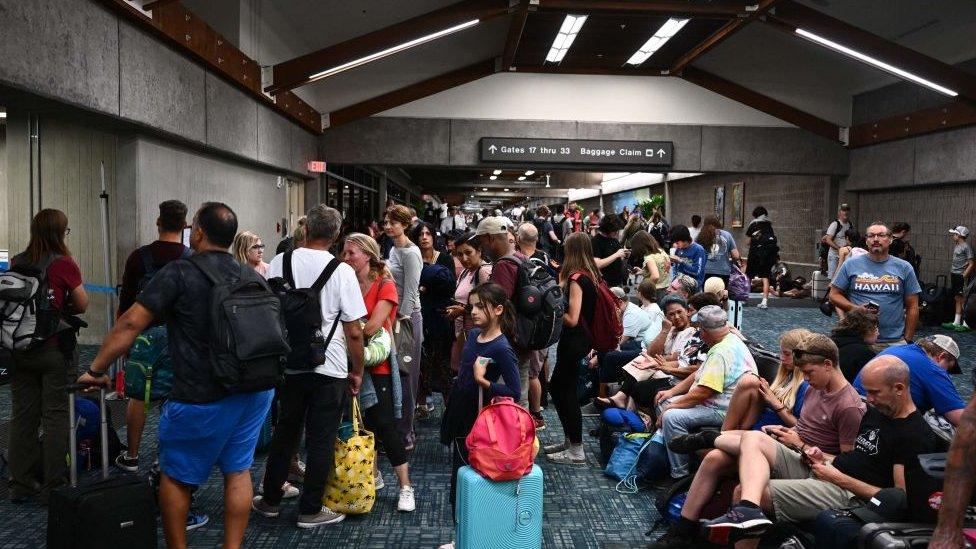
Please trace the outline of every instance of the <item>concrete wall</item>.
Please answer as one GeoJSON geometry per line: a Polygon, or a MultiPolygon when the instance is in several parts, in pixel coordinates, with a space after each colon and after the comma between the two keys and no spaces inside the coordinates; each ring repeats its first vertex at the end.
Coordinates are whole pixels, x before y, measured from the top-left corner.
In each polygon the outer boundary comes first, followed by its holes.
{"type": "MultiPolygon", "coordinates": [[[[8,186],[7,171],[6,132],[6,124],[0,121],[0,211],[7,217],[8,186]]],[[[7,223],[0,223],[0,249],[9,249],[7,223]]]]}
{"type": "Polygon", "coordinates": [[[768,209],[779,243],[783,260],[790,264],[794,275],[810,276],[817,261],[815,247],[832,213],[828,209],[831,181],[829,176],[784,176],[741,174],[707,175],[670,182],[671,211],[667,214],[672,224],[690,224],[690,217],[695,214],[706,216],[714,213],[714,193],[716,188],[724,186],[724,223],[735,239],[743,255],[747,255],[748,248],[744,230],[752,218],[751,211],[760,204],[768,209]],[[732,187],[733,183],[744,183],[743,227],[732,227],[732,187]]]}
{"type": "Polygon", "coordinates": [[[959,129],[855,149],[850,152],[850,175],[848,179],[848,190],[854,191],[941,184],[951,182],[976,181],[976,126],[959,129]]]}
{"type": "Polygon", "coordinates": [[[0,0],[0,87],[7,86],[62,103],[144,126],[184,145],[214,149],[250,162],[263,164],[306,176],[305,161],[312,159],[316,151],[316,137],[236,88],[179,52],[165,45],[127,20],[122,20],[92,0],[0,0]],[[262,145],[257,138],[270,132],[262,145]]]}
{"type": "MultiPolygon", "coordinates": [[[[842,146],[799,129],[787,128],[611,123],[566,121],[494,120],[464,120],[417,118],[373,117],[327,130],[320,140],[321,156],[329,162],[353,164],[446,166],[470,168],[484,165],[478,158],[478,142],[481,137],[539,137],[575,139],[658,140],[674,141],[675,150],[674,164],[670,172],[739,172],[807,174],[847,174],[849,153],[842,146]]],[[[606,171],[636,171],[635,166],[605,167],[606,171]]]]}

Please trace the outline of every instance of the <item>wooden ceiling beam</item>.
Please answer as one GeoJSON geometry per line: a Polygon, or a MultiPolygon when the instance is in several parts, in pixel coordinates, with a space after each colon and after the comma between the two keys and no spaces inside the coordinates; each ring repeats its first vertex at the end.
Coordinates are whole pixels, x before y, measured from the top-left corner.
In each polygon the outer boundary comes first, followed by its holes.
{"type": "Polygon", "coordinates": [[[510,13],[508,0],[465,0],[460,2],[366,34],[278,64],[273,66],[273,83],[264,90],[271,93],[297,87],[310,82],[313,75],[388,49],[418,38],[476,19],[482,22],[510,13]]]}
{"type": "Polygon", "coordinates": [[[976,107],[967,101],[956,101],[944,106],[930,108],[852,126],[850,130],[850,148],[856,148],[876,144],[963,127],[976,125],[976,107]]]}
{"type": "Polygon", "coordinates": [[[180,1],[178,0],[155,0],[145,4],[142,9],[145,11],[149,11],[180,1]]]}
{"type": "Polygon", "coordinates": [[[686,67],[681,76],[685,80],[787,122],[833,141],[840,142],[840,126],[805,112],[774,99],[763,95],[735,83],[694,67],[686,67]]]}
{"type": "Polygon", "coordinates": [[[518,8],[512,16],[502,58],[502,66],[503,70],[510,70],[513,65],[528,16],[529,0],[519,0],[518,8]]]}
{"type": "Polygon", "coordinates": [[[495,73],[499,68],[499,60],[492,59],[470,65],[399,89],[334,111],[328,115],[328,127],[334,127],[367,117],[428,96],[471,82],[495,73]]]}
{"type": "Polygon", "coordinates": [[[682,15],[699,18],[715,18],[726,19],[738,17],[747,13],[742,7],[727,5],[709,5],[672,1],[633,1],[591,0],[539,0],[538,11],[565,13],[598,13],[634,15],[638,14],[653,15],[682,15]]]}
{"type": "Polygon", "coordinates": [[[760,0],[756,9],[748,13],[746,17],[736,19],[728,22],[707,38],[676,60],[669,69],[669,73],[673,75],[679,75],[683,69],[754,20],[764,15],[782,0],[760,0]]]}
{"type": "Polygon", "coordinates": [[[662,72],[657,69],[653,69],[629,66],[621,67],[617,66],[601,67],[579,67],[555,65],[519,65],[512,72],[550,74],[604,75],[617,76],[662,76],[662,72]]]}
{"type": "Polygon", "coordinates": [[[787,0],[780,5],[766,18],[772,27],[802,38],[795,29],[802,29],[879,60],[947,88],[970,100],[976,100],[976,76],[953,66],[881,37],[793,1],[787,0]]]}

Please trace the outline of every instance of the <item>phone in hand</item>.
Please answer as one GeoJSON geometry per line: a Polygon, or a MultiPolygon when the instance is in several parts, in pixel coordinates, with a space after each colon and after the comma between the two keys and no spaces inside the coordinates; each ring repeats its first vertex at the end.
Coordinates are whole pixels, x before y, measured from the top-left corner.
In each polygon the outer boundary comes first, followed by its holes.
{"type": "Polygon", "coordinates": [[[865,305],[864,307],[870,311],[876,313],[878,312],[880,308],[878,303],[872,301],[868,301],[865,305]]]}

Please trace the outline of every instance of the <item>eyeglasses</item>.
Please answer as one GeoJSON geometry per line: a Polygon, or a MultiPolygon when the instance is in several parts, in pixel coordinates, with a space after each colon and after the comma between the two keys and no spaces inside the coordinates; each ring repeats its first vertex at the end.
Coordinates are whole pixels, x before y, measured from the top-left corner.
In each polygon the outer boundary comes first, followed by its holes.
{"type": "Polygon", "coordinates": [[[874,238],[880,239],[887,238],[891,236],[891,233],[887,232],[883,233],[867,233],[865,236],[866,239],[876,239],[874,238]]]}
{"type": "Polygon", "coordinates": [[[266,245],[260,244],[255,244],[250,247],[250,249],[255,250],[264,250],[266,247],[266,245]]]}

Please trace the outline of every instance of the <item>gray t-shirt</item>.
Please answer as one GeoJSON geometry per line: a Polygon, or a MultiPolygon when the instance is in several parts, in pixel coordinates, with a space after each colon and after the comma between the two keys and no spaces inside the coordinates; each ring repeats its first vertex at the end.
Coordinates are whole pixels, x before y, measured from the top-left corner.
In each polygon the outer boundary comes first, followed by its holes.
{"type": "Polygon", "coordinates": [[[952,274],[962,275],[969,261],[973,260],[974,257],[973,252],[969,244],[965,242],[962,242],[955,245],[952,256],[951,271],[952,274]]]}
{"type": "MultiPolygon", "coordinates": [[[[849,222],[841,222],[838,220],[834,220],[829,226],[825,234],[833,237],[835,245],[842,247],[848,245],[848,240],[847,235],[851,226],[849,222]]],[[[837,250],[831,248],[831,251],[836,254],[837,250]]]]}
{"type": "Polygon", "coordinates": [[[729,276],[731,271],[731,250],[734,249],[734,243],[727,239],[721,232],[716,234],[716,237],[710,250],[706,250],[707,258],[706,256],[705,272],[706,276],[711,275],[729,276]]]}
{"type": "Polygon", "coordinates": [[[868,253],[846,259],[831,284],[846,294],[847,298],[856,305],[866,305],[870,300],[879,305],[879,342],[888,342],[900,340],[904,337],[905,323],[905,297],[920,293],[921,289],[911,265],[902,259],[890,256],[886,260],[879,262],[873,261],[868,253]]]}
{"type": "Polygon", "coordinates": [[[399,301],[399,314],[409,316],[420,310],[419,285],[420,277],[423,266],[423,262],[420,250],[416,245],[411,243],[405,247],[394,246],[391,250],[387,265],[393,276],[398,293],[399,301]]]}

